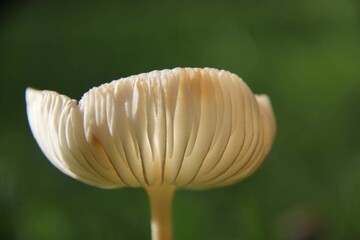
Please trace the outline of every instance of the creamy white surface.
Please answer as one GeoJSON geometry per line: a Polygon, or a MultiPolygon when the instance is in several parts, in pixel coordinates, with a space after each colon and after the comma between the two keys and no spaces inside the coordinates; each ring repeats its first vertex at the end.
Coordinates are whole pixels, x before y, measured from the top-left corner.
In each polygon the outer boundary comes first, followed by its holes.
{"type": "Polygon", "coordinates": [[[47,158],[64,173],[89,184],[106,188],[130,186],[149,186],[162,184],[188,188],[205,188],[230,184],[238,181],[253,173],[264,160],[270,149],[275,133],[275,122],[270,102],[266,95],[255,96],[243,81],[236,75],[223,70],[192,68],[177,68],[170,70],[154,71],[125,78],[93,88],[83,96],[79,103],[65,96],[52,91],[40,91],[29,88],[26,92],[27,112],[29,121],[34,137],[47,158]]]}

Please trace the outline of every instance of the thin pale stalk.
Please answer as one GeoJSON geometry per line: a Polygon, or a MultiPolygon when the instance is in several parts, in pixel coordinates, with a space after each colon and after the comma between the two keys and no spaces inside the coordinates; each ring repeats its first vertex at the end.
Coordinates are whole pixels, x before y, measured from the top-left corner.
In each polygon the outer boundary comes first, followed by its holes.
{"type": "Polygon", "coordinates": [[[152,240],[172,240],[172,204],[175,187],[173,186],[154,186],[146,188],[150,202],[151,212],[151,224],[152,240]]]}

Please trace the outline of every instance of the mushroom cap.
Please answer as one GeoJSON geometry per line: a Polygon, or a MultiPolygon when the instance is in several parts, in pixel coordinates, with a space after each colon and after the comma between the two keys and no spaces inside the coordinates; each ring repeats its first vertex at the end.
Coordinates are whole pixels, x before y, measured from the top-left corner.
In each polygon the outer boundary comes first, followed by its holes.
{"type": "Polygon", "coordinates": [[[258,168],[270,150],[275,132],[275,121],[270,101],[266,95],[255,96],[241,78],[227,71],[208,68],[177,68],[170,70],[154,71],[116,80],[91,89],[78,102],[53,91],[41,91],[30,88],[26,89],[27,115],[32,132],[39,146],[50,162],[64,173],[85,183],[103,188],[132,187],[150,187],[156,185],[171,185],[182,188],[207,188],[231,184],[248,176],[258,168]]]}

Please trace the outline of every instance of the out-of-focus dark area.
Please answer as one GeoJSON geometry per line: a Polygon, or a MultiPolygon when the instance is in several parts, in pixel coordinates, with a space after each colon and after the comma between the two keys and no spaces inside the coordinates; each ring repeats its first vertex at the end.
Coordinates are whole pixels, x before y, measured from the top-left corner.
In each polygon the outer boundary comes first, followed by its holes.
{"type": "Polygon", "coordinates": [[[255,93],[267,93],[271,98],[277,119],[278,132],[273,149],[264,165],[251,177],[230,187],[204,191],[177,191],[174,204],[174,239],[234,239],[261,240],[265,239],[304,240],[360,239],[360,9],[360,2],[355,0],[251,1],[28,1],[2,2],[0,7],[0,240],[115,239],[150,239],[149,207],[146,193],[140,189],[101,190],[83,184],[64,175],[47,161],[32,136],[27,122],[24,92],[26,87],[55,90],[78,100],[91,87],[122,77],[158,69],[178,67],[212,67],[229,70],[241,76],[255,93]]]}

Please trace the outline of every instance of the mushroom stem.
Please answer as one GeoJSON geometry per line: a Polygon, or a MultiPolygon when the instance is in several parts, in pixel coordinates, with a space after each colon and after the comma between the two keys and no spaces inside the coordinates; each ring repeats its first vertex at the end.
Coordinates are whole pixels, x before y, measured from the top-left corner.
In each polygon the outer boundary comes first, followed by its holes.
{"type": "Polygon", "coordinates": [[[151,224],[152,240],[172,240],[172,201],[175,189],[175,186],[153,186],[146,188],[150,202],[151,210],[151,224]]]}

